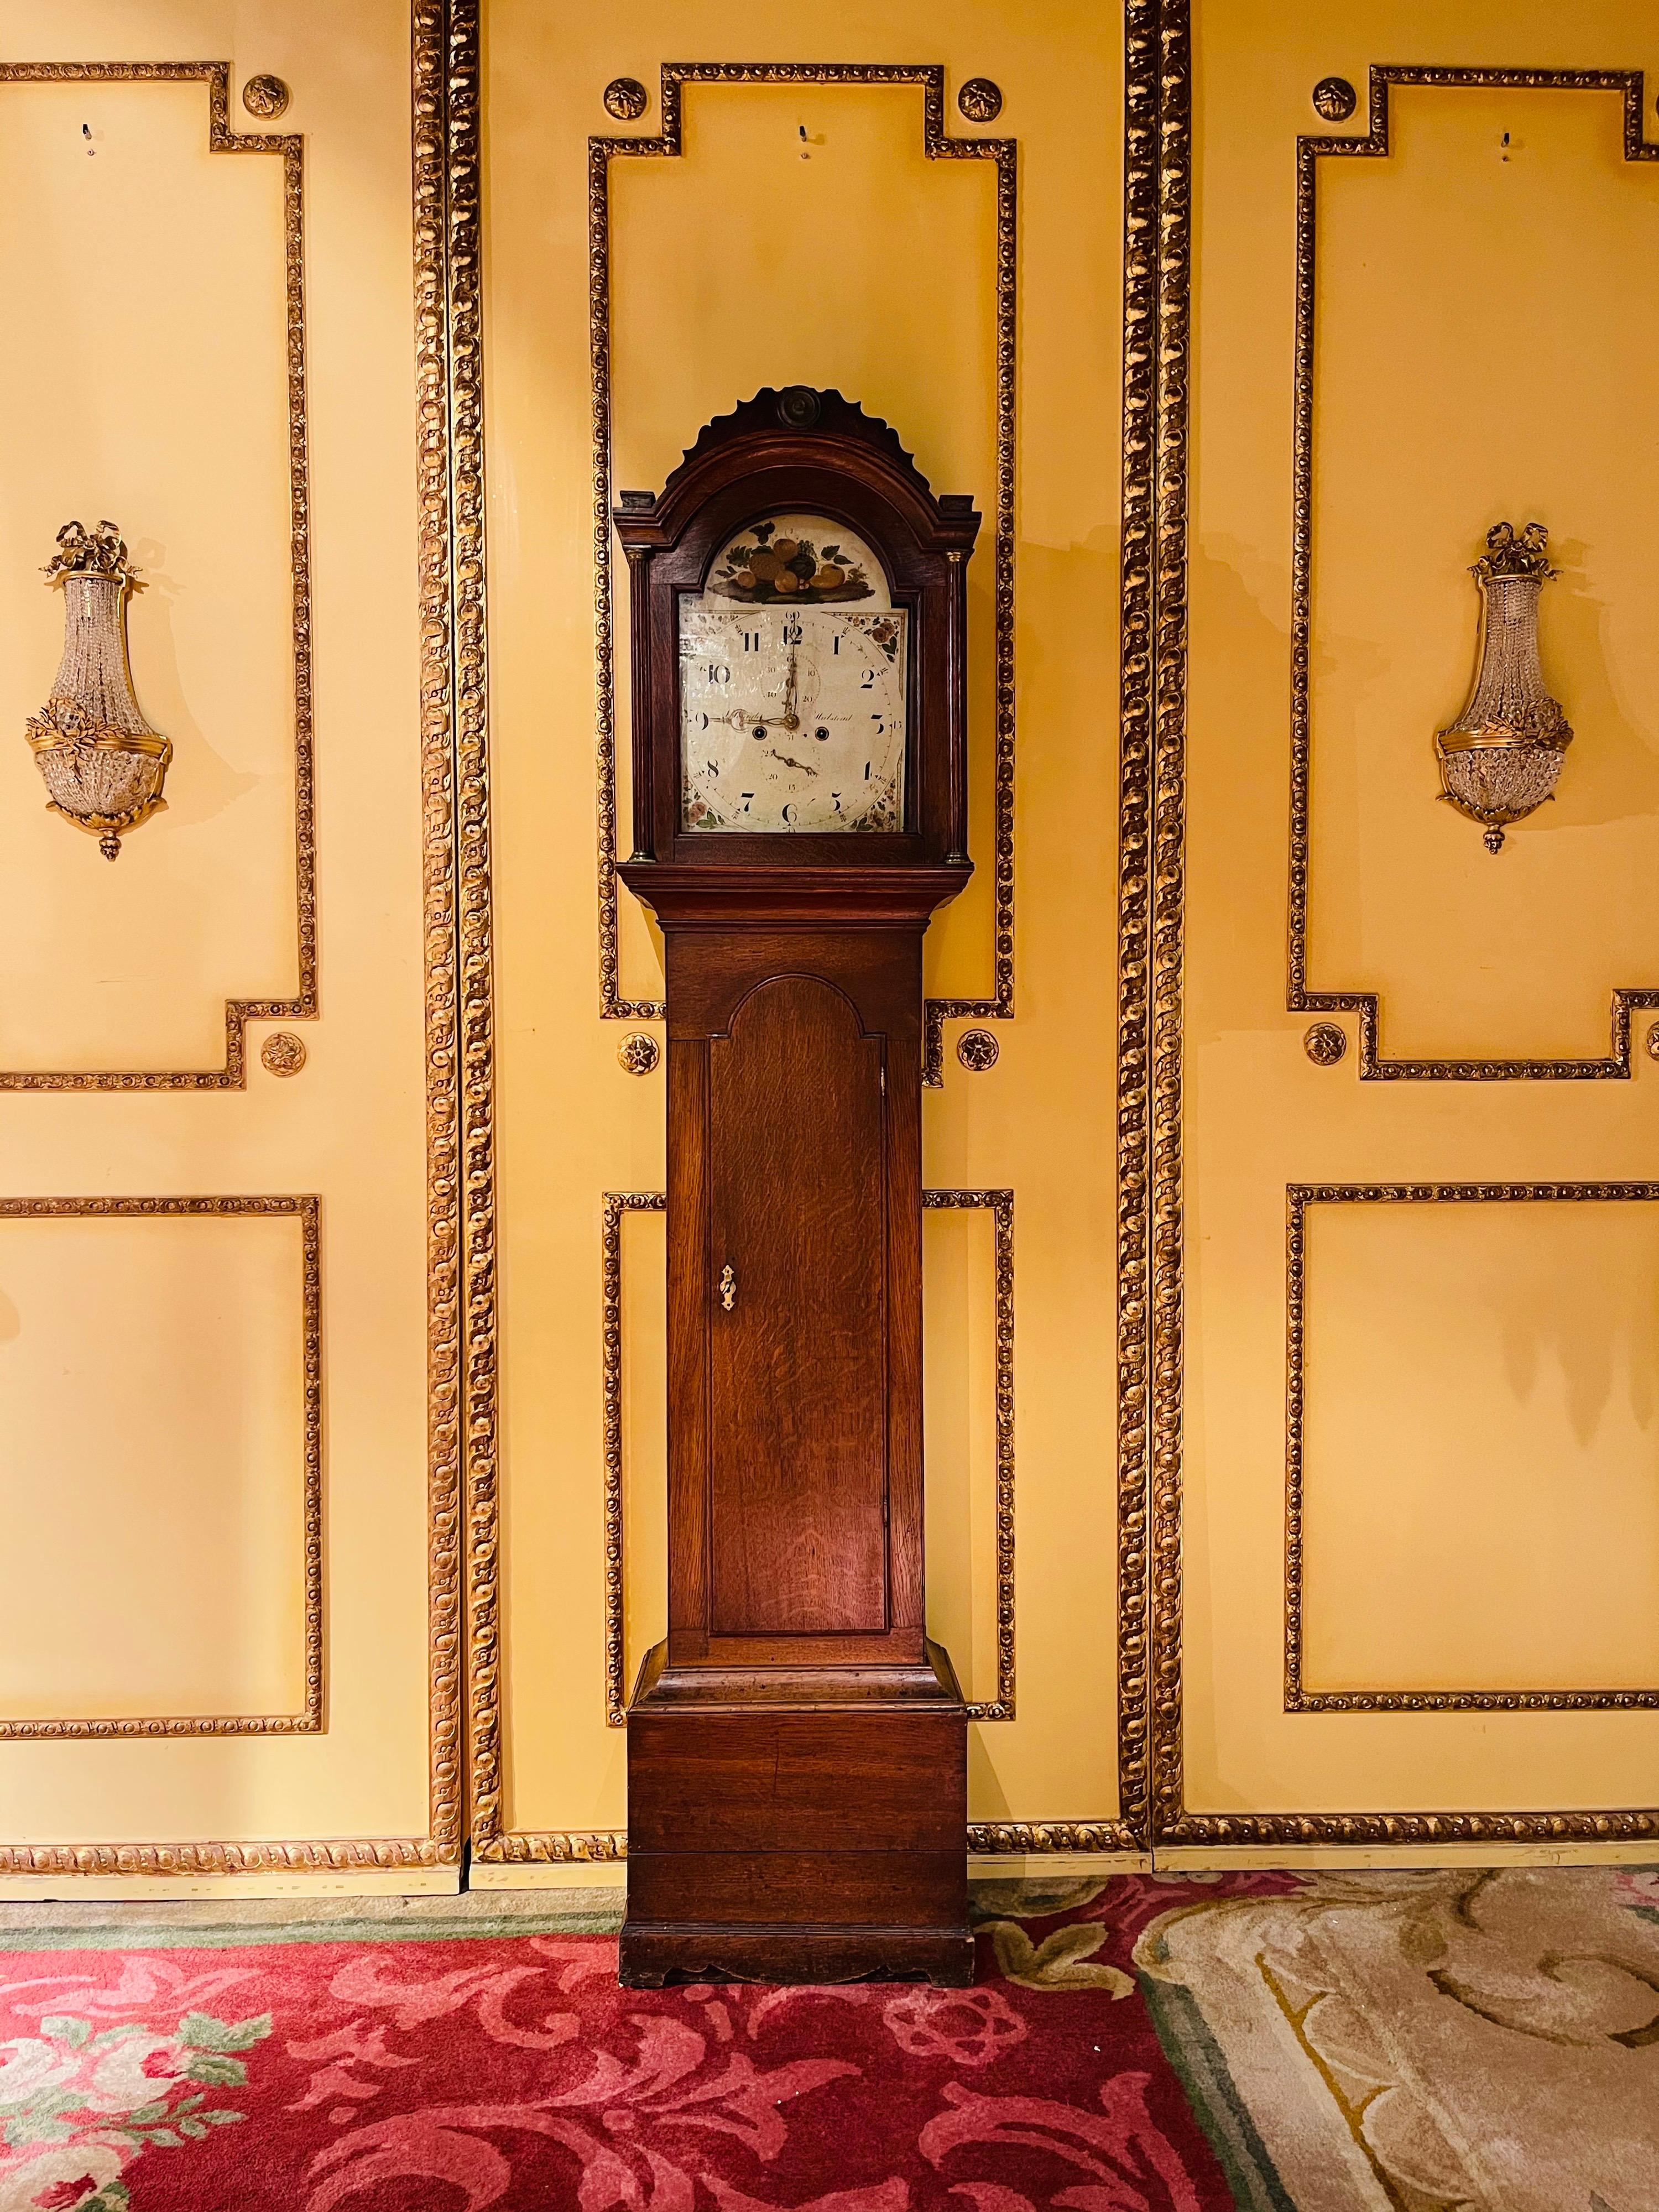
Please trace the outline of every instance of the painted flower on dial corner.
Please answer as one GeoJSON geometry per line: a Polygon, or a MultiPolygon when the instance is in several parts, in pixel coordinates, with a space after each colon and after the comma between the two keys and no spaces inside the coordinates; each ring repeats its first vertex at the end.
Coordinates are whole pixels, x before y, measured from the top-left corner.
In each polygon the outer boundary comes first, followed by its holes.
{"type": "Polygon", "coordinates": [[[1643,1917],[1659,1922],[1659,1868],[1634,1868],[1617,1870],[1614,1878],[1614,1890],[1620,1902],[1629,1906],[1643,1917]]]}

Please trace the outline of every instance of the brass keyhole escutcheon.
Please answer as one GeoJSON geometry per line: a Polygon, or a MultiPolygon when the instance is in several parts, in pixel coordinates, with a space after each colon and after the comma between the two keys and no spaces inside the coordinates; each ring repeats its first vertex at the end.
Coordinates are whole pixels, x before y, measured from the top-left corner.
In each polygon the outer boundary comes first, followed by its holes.
{"type": "Polygon", "coordinates": [[[729,1264],[723,1268],[720,1283],[720,1299],[723,1309],[729,1311],[734,1308],[737,1291],[737,1280],[734,1268],[729,1264]]]}

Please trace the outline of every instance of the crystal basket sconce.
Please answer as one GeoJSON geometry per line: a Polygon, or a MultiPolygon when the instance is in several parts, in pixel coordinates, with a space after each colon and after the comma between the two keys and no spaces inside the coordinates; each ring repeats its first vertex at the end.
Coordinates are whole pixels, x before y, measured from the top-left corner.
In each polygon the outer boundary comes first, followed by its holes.
{"type": "Polygon", "coordinates": [[[1483,615],[1477,677],[1468,702],[1457,720],[1436,736],[1444,800],[1485,829],[1484,843],[1493,854],[1504,847],[1505,826],[1523,818],[1552,797],[1572,733],[1561,706],[1544,689],[1538,644],[1539,601],[1544,582],[1557,574],[1547,563],[1546,527],[1532,521],[1519,535],[1504,521],[1488,532],[1486,552],[1472,568],[1483,595],[1483,615]]]}
{"type": "Polygon", "coordinates": [[[27,723],[26,734],[50,795],[47,807],[98,838],[100,853],[112,861],[119,855],[122,837],[166,805],[161,793],[173,751],[171,743],[149,726],[134,696],[127,657],[125,609],[134,574],[117,526],[103,520],[90,533],[75,520],[58,532],[58,550],[45,574],[64,592],[65,627],[63,659],[46,706],[27,723]]]}

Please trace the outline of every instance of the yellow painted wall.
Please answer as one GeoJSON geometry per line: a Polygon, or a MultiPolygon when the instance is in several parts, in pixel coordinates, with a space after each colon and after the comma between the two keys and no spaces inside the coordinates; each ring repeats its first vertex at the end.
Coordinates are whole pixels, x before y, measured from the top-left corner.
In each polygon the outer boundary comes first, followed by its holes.
{"type": "MultiPolygon", "coordinates": [[[[290,82],[305,149],[309,526],[313,557],[319,1014],[249,1024],[245,1085],[41,1088],[35,1079],[223,1066],[226,1002],[300,989],[280,164],[209,151],[204,83],[0,86],[0,279],[22,336],[0,363],[0,1886],[225,1881],[453,1885],[458,1870],[431,1838],[453,1768],[429,1769],[428,1190],[422,977],[410,15],[402,0],[0,0],[0,60],[222,59],[290,82]],[[130,611],[138,699],[176,746],[167,808],[112,866],[46,813],[22,736],[57,663],[61,613],[38,574],[71,514],[121,523],[146,575],[130,611]],[[317,1270],[309,1308],[302,1215],[254,1209],[88,1215],[50,1200],[317,1199],[317,1270]],[[307,1715],[307,1632],[319,1627],[314,1730],[152,1732],[158,1723],[307,1715]],[[265,1072],[258,1048],[272,1027],[304,1037],[297,1079],[265,1072]],[[226,1845],[169,1877],[155,1845],[226,1845]]],[[[1296,145],[1316,79],[1370,63],[1648,67],[1659,41],[1631,0],[1361,0],[1293,16],[1262,0],[1197,0],[1185,1135],[1184,1802],[1195,1814],[1638,1808],[1651,1801],[1659,1721],[1651,1711],[1286,1711],[1287,1186],[1496,1187],[1469,1200],[1316,1196],[1305,1215],[1299,1592],[1305,1692],[1586,1694],[1659,1689],[1659,1378],[1653,1364],[1658,1196],[1516,1197],[1513,1187],[1635,1183],[1654,1172],[1651,1062],[1638,1017],[1632,1080],[1363,1083],[1285,1012],[1296,145]]],[[[980,1822],[1108,1822],[1117,1814],[1114,1092],[1122,23],[1066,0],[738,19],[705,0],[650,0],[622,14],[483,0],[484,380],[487,425],[501,1667],[472,1670],[477,1715],[499,1686],[503,1799],[475,1880],[614,1878],[623,1739],[607,1722],[602,1222],[605,1193],[660,1190],[663,1079],[625,1073],[601,1014],[588,138],[651,136],[665,60],[933,63],[945,72],[945,128],[1017,143],[1015,1012],[997,1066],[971,1075],[946,1034],[945,1084],[924,1102],[933,1187],[1012,1190],[1018,1716],[974,1731],[971,1814],[980,1822]],[[994,125],[960,116],[957,88],[983,74],[1002,88],[994,125]],[[651,104],[635,125],[605,113],[604,87],[631,76],[651,104]]],[[[1388,157],[1323,163],[1315,367],[1308,959],[1310,987],[1376,993],[1393,1055],[1599,1056],[1614,987],[1652,988],[1659,743],[1646,425],[1659,164],[1625,161],[1613,93],[1401,88],[1388,157]],[[1544,599],[1545,672],[1577,730],[1559,796],[1495,858],[1436,797],[1431,736],[1462,704],[1475,635],[1469,562],[1492,520],[1540,516],[1564,572],[1544,599]]],[[[657,488],[700,426],[767,382],[836,385],[896,428],[935,486],[995,510],[994,170],[981,160],[928,161],[917,84],[696,84],[685,90],[684,151],[610,161],[608,486],[657,488]]],[[[933,1212],[926,1225],[930,1615],[973,1698],[996,1692],[993,1222],[987,1212],[933,1212]]],[[[649,1209],[621,1221],[623,1664],[664,1615],[662,1223],[649,1209]]],[[[927,988],[984,996],[993,985],[991,527],[969,570],[974,847],[980,872],[930,934],[927,988]]],[[[657,941],[621,894],[617,988],[650,1002],[661,990],[657,941]]],[[[625,605],[616,610],[619,817],[628,822],[625,605]]],[[[491,1587],[496,1526],[473,1521],[475,1595],[491,1587]]]]}

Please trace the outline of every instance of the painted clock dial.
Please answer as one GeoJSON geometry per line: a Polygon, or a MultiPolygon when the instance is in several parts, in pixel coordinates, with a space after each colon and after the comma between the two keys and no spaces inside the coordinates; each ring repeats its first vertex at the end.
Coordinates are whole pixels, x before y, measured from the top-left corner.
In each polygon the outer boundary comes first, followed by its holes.
{"type": "Polygon", "coordinates": [[[738,533],[716,555],[703,592],[680,596],[678,625],[683,826],[688,830],[752,833],[896,831],[904,828],[908,635],[906,610],[893,607],[881,560],[857,534],[821,515],[789,513],[768,516],[738,533]]]}

